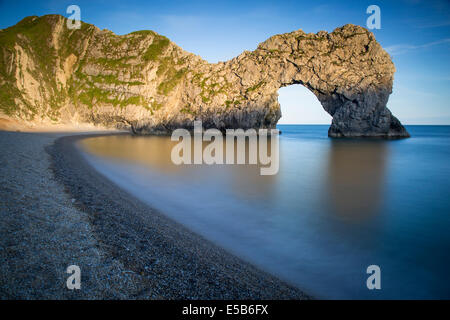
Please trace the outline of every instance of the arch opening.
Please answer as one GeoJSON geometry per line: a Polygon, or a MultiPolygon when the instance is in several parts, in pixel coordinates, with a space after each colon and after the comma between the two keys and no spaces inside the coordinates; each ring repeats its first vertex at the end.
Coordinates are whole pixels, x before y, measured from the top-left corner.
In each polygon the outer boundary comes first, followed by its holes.
{"type": "Polygon", "coordinates": [[[280,88],[278,91],[278,100],[281,110],[281,117],[277,124],[313,124],[330,125],[332,121],[331,115],[326,112],[317,97],[311,91],[301,84],[293,84],[280,88]]]}

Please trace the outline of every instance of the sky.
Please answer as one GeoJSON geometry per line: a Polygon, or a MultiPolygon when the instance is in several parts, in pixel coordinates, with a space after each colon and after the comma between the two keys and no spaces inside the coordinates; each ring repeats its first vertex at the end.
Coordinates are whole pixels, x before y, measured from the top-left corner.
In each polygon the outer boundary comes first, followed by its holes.
{"type": "MultiPolygon", "coordinates": [[[[59,14],[69,17],[66,10],[69,5],[76,4],[81,8],[81,20],[93,24],[102,29],[108,29],[120,35],[139,30],[153,30],[169,38],[184,49],[199,55],[210,62],[225,61],[238,55],[245,50],[254,50],[258,44],[273,35],[301,29],[308,33],[323,30],[330,32],[345,24],[350,23],[367,27],[366,21],[370,15],[366,11],[369,5],[376,5],[380,8],[381,28],[371,30],[380,44],[390,53],[397,70],[394,77],[394,87],[387,106],[404,124],[450,124],[450,0],[346,1],[285,1],[281,0],[275,1],[188,1],[100,0],[80,1],[72,0],[22,1],[0,0],[0,30],[12,25],[29,15],[59,14]]],[[[279,89],[279,99],[283,115],[279,123],[330,124],[331,118],[323,109],[315,96],[304,87],[296,85],[279,89]]]]}

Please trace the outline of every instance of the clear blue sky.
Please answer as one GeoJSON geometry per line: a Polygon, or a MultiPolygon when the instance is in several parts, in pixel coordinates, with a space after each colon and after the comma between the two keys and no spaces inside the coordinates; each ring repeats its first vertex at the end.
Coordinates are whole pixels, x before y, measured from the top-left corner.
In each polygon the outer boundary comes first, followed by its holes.
{"type": "MultiPolygon", "coordinates": [[[[125,34],[137,30],[150,29],[166,36],[186,50],[198,54],[210,62],[227,60],[246,50],[254,50],[258,44],[274,34],[302,29],[306,32],[330,31],[339,26],[350,23],[366,26],[366,8],[373,3],[381,8],[381,30],[373,30],[378,41],[392,56],[397,69],[394,84],[394,91],[387,105],[401,121],[407,124],[450,124],[450,0],[427,1],[415,0],[383,1],[262,1],[140,1],[136,0],[108,1],[99,0],[81,1],[72,0],[22,1],[0,0],[0,28],[11,26],[26,16],[54,13],[67,16],[66,9],[69,4],[80,5],[82,20],[102,28],[107,28],[118,34],[125,34]]],[[[280,123],[330,123],[330,118],[320,106],[316,98],[304,88],[297,86],[279,89],[283,115],[280,123]]]]}

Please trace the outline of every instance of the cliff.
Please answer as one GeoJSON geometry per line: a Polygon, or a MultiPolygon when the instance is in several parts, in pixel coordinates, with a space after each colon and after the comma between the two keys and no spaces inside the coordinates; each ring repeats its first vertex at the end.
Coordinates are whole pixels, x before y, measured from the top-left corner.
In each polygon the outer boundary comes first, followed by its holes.
{"type": "Polygon", "coordinates": [[[205,128],[274,128],[281,115],[277,92],[279,88],[293,84],[302,84],[314,93],[324,108],[333,118],[329,131],[331,137],[373,136],[388,137],[408,137],[408,133],[386,107],[393,83],[394,66],[389,56],[376,41],[372,33],[359,26],[347,25],[328,33],[321,31],[316,34],[306,34],[300,30],[271,37],[251,52],[246,51],[229,61],[211,64],[197,56],[182,49],[165,37],[151,31],[139,31],[121,36],[85,23],[77,31],[66,28],[66,18],[58,15],[47,15],[40,17],[27,17],[14,26],[0,31],[0,113],[5,117],[29,123],[89,123],[128,128],[139,134],[167,134],[178,127],[191,128],[195,119],[201,119],[205,128]]]}

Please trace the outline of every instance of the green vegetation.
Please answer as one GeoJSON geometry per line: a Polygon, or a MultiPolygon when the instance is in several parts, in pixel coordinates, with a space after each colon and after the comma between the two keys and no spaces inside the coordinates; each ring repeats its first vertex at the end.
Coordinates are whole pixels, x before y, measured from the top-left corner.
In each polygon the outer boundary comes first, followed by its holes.
{"type": "Polygon", "coordinates": [[[195,116],[197,114],[192,110],[190,105],[188,105],[184,107],[180,110],[181,113],[188,114],[195,116]]]}
{"type": "Polygon", "coordinates": [[[345,35],[344,38],[347,39],[354,37],[358,35],[367,35],[367,32],[355,32],[357,33],[353,33],[349,35],[345,35]]]}
{"type": "Polygon", "coordinates": [[[154,112],[155,111],[156,111],[162,108],[162,104],[155,101],[153,101],[149,104],[151,105],[144,106],[146,109],[150,111],[153,116],[154,112]]]}
{"type": "Polygon", "coordinates": [[[226,100],[225,103],[225,107],[228,108],[232,106],[233,105],[238,105],[241,101],[238,99],[233,101],[231,100],[226,100]]]}
{"type": "Polygon", "coordinates": [[[230,87],[230,83],[226,80],[220,83],[215,81],[210,77],[204,77],[204,73],[197,73],[192,77],[192,82],[200,86],[201,90],[201,98],[203,103],[207,103],[211,102],[211,98],[221,93],[226,95],[230,87]]]}
{"type": "Polygon", "coordinates": [[[153,40],[153,42],[148,48],[146,52],[144,53],[143,58],[146,61],[157,61],[159,57],[168,46],[170,42],[166,37],[160,35],[156,35],[153,40]]]}
{"type": "Polygon", "coordinates": [[[167,95],[175,88],[186,73],[188,71],[185,69],[175,70],[173,67],[166,72],[166,80],[165,80],[159,84],[158,89],[158,93],[163,95],[167,95]]]}
{"type": "Polygon", "coordinates": [[[137,85],[144,85],[144,83],[140,81],[130,81],[130,82],[118,80],[117,76],[113,75],[98,75],[94,76],[90,76],[93,82],[105,84],[124,85],[128,85],[132,86],[137,85]]]}
{"type": "Polygon", "coordinates": [[[69,97],[70,95],[75,103],[81,103],[92,109],[95,104],[103,103],[121,107],[129,105],[145,105],[146,103],[144,96],[136,95],[124,99],[117,98],[117,93],[109,90],[100,88],[98,84],[130,85],[142,85],[142,82],[136,81],[127,82],[118,80],[117,76],[113,75],[101,75],[91,76],[84,74],[80,67],[76,72],[69,85],[69,97]]]}
{"type": "MultiPolygon", "coordinates": [[[[14,86],[15,78],[12,72],[8,73],[6,69],[5,54],[12,57],[17,51],[13,48],[17,43],[29,56],[33,58],[36,68],[35,70],[27,70],[37,79],[41,79],[41,85],[48,93],[51,107],[49,116],[54,119],[57,112],[55,102],[62,99],[63,92],[59,91],[54,74],[53,69],[56,62],[57,53],[55,48],[51,45],[49,36],[52,30],[51,23],[51,19],[57,19],[57,16],[45,16],[40,18],[34,17],[27,17],[14,26],[5,29],[0,32],[0,49],[0,75],[8,84],[3,85],[0,106],[1,110],[9,115],[20,113],[24,113],[31,121],[37,113],[36,108],[25,102],[20,91],[14,86]],[[26,109],[20,110],[16,104],[17,98],[26,109]]],[[[19,69],[19,74],[23,75],[23,71],[19,69]]],[[[14,57],[18,60],[18,55],[14,57]]]]}
{"type": "Polygon", "coordinates": [[[264,81],[260,81],[260,82],[251,87],[246,90],[246,93],[250,93],[256,90],[261,87],[264,83],[264,81]]]}
{"type": "Polygon", "coordinates": [[[278,55],[282,53],[282,51],[278,49],[271,49],[268,51],[272,54],[278,54],[278,55]]]}
{"type": "Polygon", "coordinates": [[[100,57],[101,58],[92,59],[91,62],[99,64],[109,69],[126,68],[132,67],[130,63],[129,65],[126,61],[135,57],[130,56],[132,57],[123,57],[115,59],[106,58],[100,57]]]}
{"type": "Polygon", "coordinates": [[[60,37],[59,41],[61,41],[59,52],[61,67],[62,68],[64,67],[63,64],[65,60],[70,54],[74,54],[75,56],[79,56],[82,54],[83,42],[87,41],[93,33],[95,29],[92,25],[81,22],[81,28],[79,29],[70,30],[66,28],[63,29],[63,32],[67,34],[61,37],[60,37]]]}
{"type": "Polygon", "coordinates": [[[141,31],[137,31],[129,33],[128,35],[142,35],[146,36],[151,35],[155,36],[157,35],[156,32],[155,32],[151,30],[139,30],[141,31]]]}
{"type": "Polygon", "coordinates": [[[304,35],[300,35],[295,38],[298,40],[313,40],[315,39],[315,35],[303,34],[304,35]]]}
{"type": "Polygon", "coordinates": [[[121,107],[128,105],[140,105],[153,112],[160,109],[163,105],[154,101],[150,103],[141,95],[131,95],[126,98],[120,97],[112,90],[106,89],[107,85],[120,85],[131,86],[144,85],[141,74],[143,63],[136,65],[129,60],[140,60],[138,55],[130,56],[122,56],[121,47],[126,42],[129,49],[136,49],[142,39],[149,36],[153,37],[153,42],[141,56],[144,61],[158,61],[160,65],[157,73],[165,78],[158,87],[158,92],[166,96],[173,90],[183,77],[187,71],[184,67],[175,69],[176,65],[184,65],[187,59],[181,59],[174,65],[172,56],[161,60],[161,56],[170,43],[169,39],[149,30],[137,31],[124,36],[118,36],[111,33],[103,34],[101,39],[91,39],[95,41],[99,40],[103,42],[102,50],[108,54],[98,58],[87,58],[79,60],[88,41],[92,36],[96,28],[83,22],[80,29],[76,30],[62,29],[59,38],[59,49],[56,49],[52,42],[52,26],[59,22],[62,17],[54,15],[39,17],[27,17],[14,26],[0,31],[0,107],[0,111],[8,115],[18,114],[32,118],[37,114],[37,107],[29,105],[22,95],[27,94],[17,89],[15,82],[23,78],[25,72],[20,65],[14,65],[18,70],[11,70],[7,69],[8,64],[3,62],[7,59],[19,59],[20,51],[16,51],[14,47],[17,43],[34,62],[35,68],[26,70],[32,77],[40,82],[40,91],[46,98],[45,106],[40,106],[46,110],[42,117],[46,116],[56,121],[60,115],[59,110],[69,97],[76,104],[83,104],[90,108],[103,103],[121,107]],[[58,62],[60,68],[64,68],[66,60],[71,54],[75,54],[76,69],[74,75],[68,80],[67,89],[58,81],[55,75],[55,67],[58,62]],[[95,64],[102,70],[114,71],[113,73],[91,76],[84,73],[83,69],[86,64],[95,64]],[[120,69],[129,74],[132,80],[128,81],[119,80],[120,69]]]}
{"type": "Polygon", "coordinates": [[[124,107],[128,105],[140,105],[144,104],[145,98],[141,96],[132,96],[125,99],[121,99],[114,97],[114,93],[107,90],[101,89],[94,86],[89,88],[85,88],[82,93],[78,95],[78,101],[82,103],[92,109],[95,104],[101,103],[110,104],[114,106],[124,107]]]}
{"type": "Polygon", "coordinates": [[[159,94],[167,96],[180,82],[188,71],[187,68],[176,69],[178,68],[174,67],[182,65],[186,62],[186,59],[179,59],[177,63],[175,63],[176,57],[176,53],[172,52],[170,56],[164,57],[158,59],[159,65],[156,73],[158,77],[162,77],[163,81],[159,85],[157,89],[159,94]]]}
{"type": "Polygon", "coordinates": [[[0,109],[7,115],[12,116],[16,112],[15,101],[14,97],[19,97],[21,93],[18,89],[11,85],[7,83],[8,84],[1,85],[0,88],[0,109]]]}
{"type": "MultiPolygon", "coordinates": [[[[81,94],[73,94],[75,100],[86,105],[91,108],[97,103],[103,103],[110,104],[121,107],[131,104],[140,105],[152,112],[160,109],[162,105],[154,101],[149,104],[143,96],[138,95],[125,99],[119,99],[115,97],[115,93],[109,90],[102,89],[98,84],[119,85],[143,85],[142,78],[140,74],[143,66],[130,63],[129,60],[134,59],[139,60],[137,56],[125,56],[117,58],[110,58],[102,57],[94,59],[90,58],[89,63],[98,64],[107,69],[115,72],[116,74],[89,76],[82,72],[82,64],[76,73],[76,77],[73,82],[77,88],[71,92],[81,92],[81,94]],[[131,78],[138,80],[130,81],[122,81],[118,79],[119,69],[121,69],[125,72],[131,72],[131,78]]],[[[131,33],[125,36],[110,35],[107,46],[109,55],[117,49],[124,41],[128,41],[128,45],[136,45],[142,38],[150,35],[154,37],[153,42],[141,56],[144,61],[154,61],[159,63],[157,72],[158,76],[163,76],[165,80],[160,83],[157,89],[159,94],[167,95],[175,88],[186,72],[186,69],[175,70],[173,61],[173,57],[160,58],[164,51],[168,46],[170,42],[167,38],[156,34],[153,31],[145,30],[131,33]]]]}
{"type": "MultiPolygon", "coordinates": [[[[173,66],[173,58],[171,57],[167,57],[160,59],[158,68],[156,74],[158,75],[156,76],[161,76],[165,74],[168,71],[172,69],[174,69],[173,66]]],[[[172,73],[173,73],[173,71],[169,71],[172,73]]]]}

